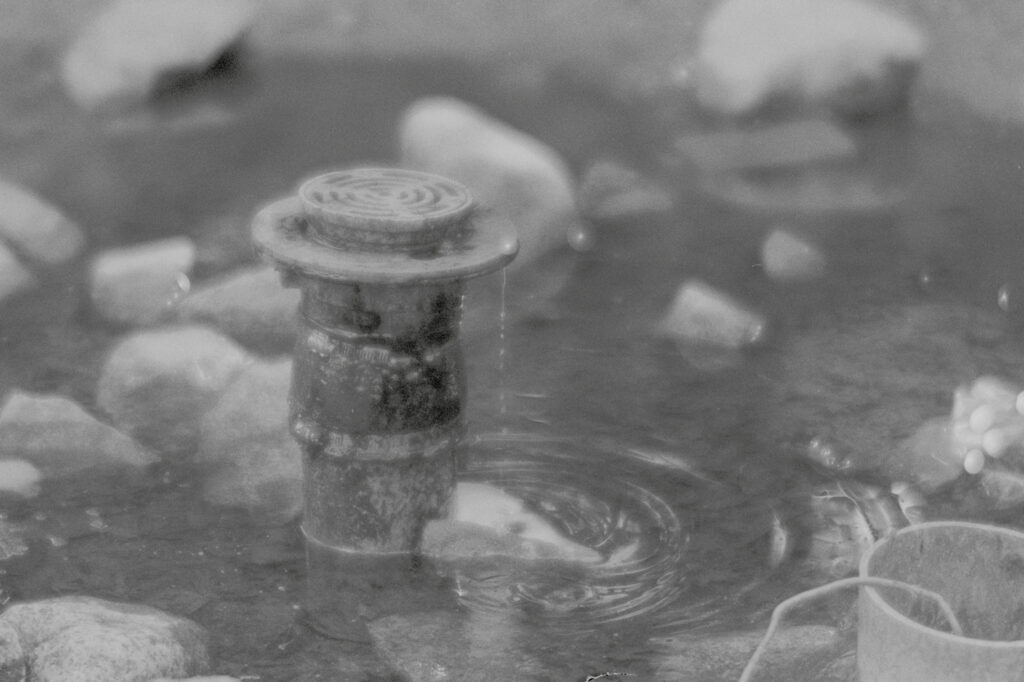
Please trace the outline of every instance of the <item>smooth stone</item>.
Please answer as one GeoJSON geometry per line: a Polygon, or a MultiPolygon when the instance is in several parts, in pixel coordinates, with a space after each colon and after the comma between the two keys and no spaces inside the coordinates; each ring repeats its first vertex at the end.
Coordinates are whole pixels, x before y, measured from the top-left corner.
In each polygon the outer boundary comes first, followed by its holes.
{"type": "Polygon", "coordinates": [[[811,118],[763,126],[685,135],[676,140],[676,146],[703,172],[724,172],[762,168],[774,168],[851,159],[856,155],[857,149],[853,139],[836,124],[826,119],[811,118]]]}
{"type": "Polygon", "coordinates": [[[518,232],[520,244],[519,253],[510,266],[512,271],[524,268],[542,255],[566,246],[568,235],[578,221],[575,203],[575,187],[570,169],[558,153],[541,141],[489,115],[467,102],[447,97],[431,97],[418,100],[405,110],[399,126],[400,165],[449,177],[467,186],[478,204],[493,210],[510,220],[518,232]]]}
{"type": "Polygon", "coordinates": [[[28,269],[22,263],[4,243],[0,240],[0,304],[19,293],[35,287],[38,283],[36,276],[28,269]]]}
{"type": "Polygon", "coordinates": [[[26,656],[20,642],[17,631],[8,623],[0,621],[0,682],[27,682],[26,656]]]}
{"type": "Polygon", "coordinates": [[[927,494],[955,480],[963,473],[962,456],[958,454],[953,437],[952,426],[948,418],[935,418],[927,421],[920,426],[914,434],[899,444],[893,457],[887,458],[881,462],[882,473],[890,480],[911,482],[927,494]]]}
{"type": "Polygon", "coordinates": [[[216,403],[225,389],[251,360],[247,352],[231,340],[206,327],[183,326],[140,332],[127,336],[115,346],[103,366],[97,389],[97,403],[111,418],[118,427],[158,451],[179,453],[191,451],[197,443],[201,420],[216,403]]]}
{"type": "MultiPolygon", "coordinates": [[[[752,631],[696,638],[685,636],[652,638],[651,643],[661,654],[655,663],[656,679],[691,680],[733,680],[738,678],[764,635],[764,631],[752,631]]],[[[836,628],[820,625],[784,625],[775,632],[753,679],[790,680],[821,679],[811,672],[825,669],[835,657],[843,642],[836,628]]]]}
{"type": "Polygon", "coordinates": [[[22,459],[6,459],[0,461],[0,498],[4,495],[12,495],[23,498],[30,498],[39,495],[42,473],[31,463],[22,459]]]}
{"type": "Polygon", "coordinates": [[[118,108],[143,101],[162,87],[188,76],[201,74],[209,69],[238,43],[253,22],[256,6],[251,0],[119,0],[107,6],[84,28],[61,62],[61,75],[68,93],[77,104],[86,109],[118,108]]]}
{"type": "Polygon", "coordinates": [[[707,108],[726,115],[748,115],[779,98],[789,98],[802,103],[823,104],[846,114],[868,114],[893,108],[904,103],[925,51],[925,36],[916,26],[882,7],[857,0],[725,0],[712,9],[702,28],[697,49],[696,79],[698,100],[707,108]]]}
{"type": "Polygon", "coordinates": [[[584,172],[577,195],[577,202],[581,215],[589,220],[603,222],[621,222],[668,214],[674,207],[673,198],[669,192],[636,170],[612,161],[601,161],[592,165],[584,172]]]}
{"type": "Polygon", "coordinates": [[[29,190],[16,184],[0,179],[0,239],[5,240],[26,259],[47,266],[60,264],[77,257],[85,244],[85,238],[79,226],[67,218],[57,209],[29,190]]]}
{"type": "Polygon", "coordinates": [[[196,250],[191,238],[176,237],[168,239],[104,251],[93,259],[90,268],[90,296],[93,308],[104,320],[124,326],[142,326],[155,324],[168,316],[175,305],[187,292],[190,286],[189,277],[196,260],[196,250]]]}
{"type": "Polygon", "coordinates": [[[147,606],[113,602],[85,596],[69,596],[11,605],[0,616],[0,621],[9,624],[16,630],[27,656],[32,682],[136,682],[159,677],[184,678],[206,672],[209,666],[206,631],[195,623],[147,606]]]}
{"type": "Polygon", "coordinates": [[[294,347],[298,326],[298,308],[301,295],[299,289],[282,287],[279,274],[274,268],[250,267],[234,271],[216,280],[194,287],[181,301],[177,309],[178,319],[186,322],[207,324],[216,328],[244,345],[264,351],[286,351],[294,347]]]}
{"type": "Polygon", "coordinates": [[[761,247],[761,263],[767,276],[771,279],[781,282],[800,282],[818,279],[824,275],[826,268],[826,259],[818,248],[794,235],[785,229],[774,229],[763,241],[761,247]]]}
{"type": "Polygon", "coordinates": [[[62,396],[37,394],[14,391],[7,398],[0,411],[0,451],[27,461],[43,472],[46,477],[70,477],[87,470],[110,467],[143,468],[156,461],[155,456],[125,434],[95,418],[74,401],[62,396]]]}
{"type": "Polygon", "coordinates": [[[289,431],[288,400],[292,364],[290,359],[269,363],[262,362],[245,367],[203,419],[200,429],[196,461],[210,468],[203,485],[205,499],[213,504],[242,508],[284,522],[298,517],[303,507],[301,450],[289,431]]]}
{"type": "Polygon", "coordinates": [[[699,280],[691,279],[681,285],[668,311],[658,326],[659,333],[678,342],[719,347],[731,350],[738,350],[757,343],[763,338],[767,322],[765,317],[748,309],[730,296],[699,280]]]}
{"type": "Polygon", "coordinates": [[[448,519],[430,521],[425,528],[421,548],[423,554],[444,560],[467,559],[501,556],[527,560],[553,559],[587,563],[600,563],[603,557],[597,551],[574,542],[560,533],[544,518],[526,508],[523,501],[494,486],[471,482],[458,482],[452,501],[452,513],[448,519]]]}

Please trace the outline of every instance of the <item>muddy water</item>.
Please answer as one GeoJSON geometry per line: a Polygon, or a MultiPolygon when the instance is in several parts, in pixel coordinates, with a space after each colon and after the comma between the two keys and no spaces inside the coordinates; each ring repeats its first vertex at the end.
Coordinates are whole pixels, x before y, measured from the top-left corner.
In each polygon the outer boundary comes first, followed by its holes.
{"type": "MultiPolygon", "coordinates": [[[[1024,379],[1024,271],[1023,140],[1019,133],[951,114],[931,121],[885,120],[852,129],[883,191],[899,190],[899,205],[822,216],[742,209],[700,190],[701,177],[673,147],[677,135],[708,128],[683,102],[622,103],[561,78],[516,80],[450,63],[248,62],[239,73],[158,105],[158,131],[137,132],[153,121],[82,121],[58,96],[40,101],[53,134],[27,132],[5,143],[33,162],[25,172],[33,186],[87,226],[95,248],[184,233],[200,244],[200,278],[248,261],[248,216],[259,203],[291,190],[297,179],[327,167],[393,159],[393,130],[402,107],[421,95],[444,93],[467,98],[556,146],[578,170],[597,158],[616,158],[643,169],[668,187],[678,203],[674,214],[596,225],[593,249],[561,260],[571,276],[541,321],[514,316],[468,337],[470,457],[466,478],[501,485],[575,541],[601,552],[602,564],[587,569],[492,562],[464,568],[422,566],[372,598],[368,615],[386,623],[370,639],[333,630],[308,614],[308,565],[296,526],[278,527],[196,503],[194,471],[167,464],[146,488],[126,498],[102,483],[59,487],[13,513],[36,524],[38,551],[7,569],[4,598],[26,599],[72,592],[147,603],[188,615],[213,631],[220,672],[266,679],[393,679],[397,662],[435,657],[449,679],[508,679],[504,665],[518,661],[523,679],[567,680],[611,670],[656,680],[661,659],[648,638],[755,628],[775,602],[822,578],[811,565],[771,559],[772,513],[799,515],[813,486],[828,478],[801,458],[808,442],[823,433],[889,445],[918,419],[945,414],[955,383],[984,371],[1024,379]],[[709,370],[651,332],[681,282],[696,275],[769,313],[773,327],[765,345],[734,365],[709,370]],[[825,279],[808,286],[774,285],[757,264],[760,240],[779,224],[810,234],[830,263],[825,279]],[[930,310],[932,345],[904,321],[923,306],[930,310]],[[896,378],[885,368],[893,347],[921,371],[896,378]],[[422,614],[434,614],[421,631],[439,636],[406,650],[422,614]],[[842,359],[843,371],[830,374],[832,358],[842,359]]],[[[4,311],[3,386],[64,392],[89,405],[100,360],[115,333],[83,313],[80,269],[71,268],[4,311]]],[[[964,514],[950,496],[935,501],[942,514],[964,514]]]]}

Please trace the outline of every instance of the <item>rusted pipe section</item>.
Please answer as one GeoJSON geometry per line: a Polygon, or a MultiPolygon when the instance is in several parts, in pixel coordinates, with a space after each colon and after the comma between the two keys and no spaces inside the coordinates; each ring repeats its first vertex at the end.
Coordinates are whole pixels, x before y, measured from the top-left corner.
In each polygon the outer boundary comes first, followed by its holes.
{"type": "Polygon", "coordinates": [[[296,346],[290,399],[292,432],[304,452],[305,506],[303,529],[308,540],[345,551],[376,554],[414,551],[425,521],[443,514],[454,487],[464,426],[465,379],[459,333],[464,280],[505,267],[519,249],[514,229],[505,221],[477,210],[465,186],[435,175],[396,169],[367,168],[326,173],[301,184],[297,197],[275,201],[257,214],[252,229],[256,251],[281,271],[283,285],[301,288],[301,332],[296,346]]]}

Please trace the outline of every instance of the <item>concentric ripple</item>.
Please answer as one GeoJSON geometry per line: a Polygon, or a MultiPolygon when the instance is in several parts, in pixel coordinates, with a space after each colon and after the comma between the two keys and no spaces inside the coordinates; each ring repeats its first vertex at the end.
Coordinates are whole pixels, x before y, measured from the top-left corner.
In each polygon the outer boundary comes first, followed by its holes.
{"type": "Polygon", "coordinates": [[[468,608],[490,610],[518,609],[567,624],[590,625],[613,622],[656,612],[680,597],[685,583],[683,555],[689,540],[690,524],[656,493],[629,478],[628,469],[605,453],[575,451],[565,443],[479,441],[471,446],[473,458],[463,479],[490,484],[524,501],[526,507],[546,519],[569,540],[600,552],[601,563],[584,565],[553,561],[517,562],[504,559],[460,565],[457,570],[459,597],[468,608]]]}

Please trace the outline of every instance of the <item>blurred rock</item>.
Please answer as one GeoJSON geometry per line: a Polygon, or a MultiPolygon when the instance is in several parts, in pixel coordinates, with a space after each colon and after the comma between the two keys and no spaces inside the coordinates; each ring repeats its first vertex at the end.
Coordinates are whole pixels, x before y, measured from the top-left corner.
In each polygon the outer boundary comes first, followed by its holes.
{"type": "Polygon", "coordinates": [[[577,203],[581,215],[589,220],[601,222],[618,222],[640,219],[650,216],[669,214],[673,208],[673,197],[668,191],[637,171],[612,161],[601,161],[590,166],[584,174],[577,195],[577,203]]]}
{"type": "Polygon", "coordinates": [[[196,459],[211,468],[203,486],[205,498],[213,504],[244,508],[282,522],[292,520],[300,514],[303,504],[301,450],[289,432],[288,401],[292,364],[289,359],[275,362],[250,365],[243,370],[202,420],[196,459]]]}
{"type": "MultiPolygon", "coordinates": [[[[155,457],[125,434],[110,426],[99,421],[70,399],[56,395],[42,395],[15,391],[8,396],[0,411],[0,453],[25,460],[49,477],[69,477],[91,469],[113,467],[142,468],[156,461],[155,457]]],[[[9,465],[18,460],[8,460],[9,465]]]]}
{"type": "Polygon", "coordinates": [[[825,274],[826,262],[824,255],[814,246],[783,229],[774,229],[761,244],[761,262],[767,276],[771,279],[782,282],[797,282],[817,279],[825,274]]]}
{"type": "Polygon", "coordinates": [[[560,533],[548,522],[539,515],[528,510],[522,501],[496,487],[481,483],[459,482],[452,500],[452,513],[449,519],[430,521],[425,528],[421,548],[422,554],[445,560],[482,558],[496,555],[528,560],[551,559],[598,564],[602,558],[599,552],[574,542],[560,533]]]}
{"type": "Polygon", "coordinates": [[[0,682],[25,682],[27,678],[26,663],[26,657],[19,640],[17,632],[12,626],[0,620],[0,682]]]}
{"type": "Polygon", "coordinates": [[[182,678],[206,672],[209,666],[206,631],[193,622],[146,606],[120,603],[82,596],[71,596],[10,605],[0,617],[0,621],[14,627],[25,651],[33,682],[135,682],[160,677],[182,678]]]}
{"type": "Polygon", "coordinates": [[[0,461],[0,500],[5,496],[14,496],[24,498],[29,498],[37,496],[39,492],[39,486],[42,476],[41,472],[31,463],[22,459],[5,459],[0,461]]]}
{"type": "MultiPolygon", "coordinates": [[[[684,636],[653,638],[652,643],[661,654],[655,664],[658,680],[727,680],[738,679],[762,637],[763,630],[697,638],[684,636]]],[[[818,625],[786,625],[777,630],[752,679],[788,680],[823,679],[811,672],[823,669],[832,662],[842,641],[835,628],[818,625]]]]}
{"type": "Polygon", "coordinates": [[[114,348],[103,366],[97,389],[97,403],[112,419],[117,426],[160,452],[180,453],[191,451],[196,445],[201,419],[216,403],[225,389],[251,360],[248,354],[231,340],[205,327],[184,326],[136,333],[125,338],[114,348]]]}
{"type": "Polygon", "coordinates": [[[911,482],[925,492],[931,492],[959,477],[963,472],[963,457],[955,447],[950,420],[946,418],[936,418],[924,422],[910,437],[898,444],[894,456],[886,458],[881,462],[881,471],[890,480],[911,482]]]}
{"type": "Polygon", "coordinates": [[[85,240],[81,229],[58,210],[27,189],[15,184],[0,179],[0,237],[20,252],[25,259],[45,265],[53,265],[66,262],[76,257],[82,250],[85,240]]]}
{"type": "Polygon", "coordinates": [[[65,55],[61,65],[61,74],[66,89],[75,102],[86,109],[116,108],[140,102],[160,89],[206,72],[235,48],[253,21],[256,4],[251,0],[119,0],[110,4],[87,25],[65,55]]]}
{"type": "Polygon", "coordinates": [[[294,344],[298,326],[297,321],[300,293],[298,289],[282,287],[279,274],[274,268],[252,267],[235,271],[221,278],[194,288],[179,304],[177,314],[180,320],[195,323],[203,323],[215,327],[244,345],[265,352],[280,352],[290,350],[294,344]]]}
{"type": "Polygon", "coordinates": [[[824,105],[845,114],[862,115],[891,109],[905,103],[925,50],[925,38],[918,28],[887,10],[859,0],[724,0],[711,11],[701,32],[697,56],[697,95],[703,106],[726,115],[745,115],[784,99],[801,104],[824,105]]]}
{"type": "Polygon", "coordinates": [[[9,298],[21,292],[34,287],[38,284],[37,278],[30,270],[26,268],[4,243],[0,240],[0,304],[9,298]]]}
{"type": "Polygon", "coordinates": [[[658,326],[659,333],[678,342],[719,347],[736,350],[755,344],[763,338],[767,321],[763,316],[750,310],[726,294],[698,280],[691,279],[681,285],[667,313],[658,326]]]}
{"type": "Polygon", "coordinates": [[[93,308],[104,320],[124,326],[144,326],[154,324],[167,317],[177,301],[188,292],[190,274],[195,263],[196,251],[193,242],[184,236],[104,251],[91,262],[89,279],[90,297],[93,308]]]}

